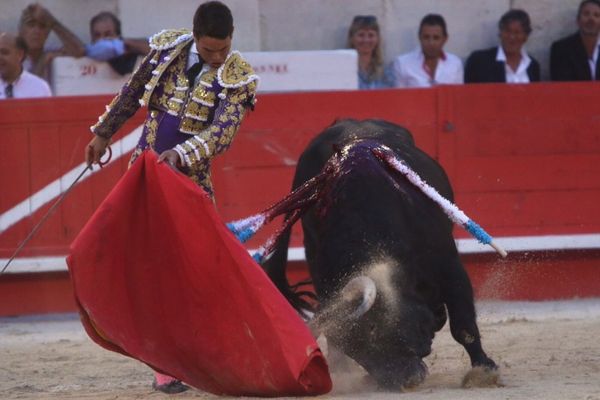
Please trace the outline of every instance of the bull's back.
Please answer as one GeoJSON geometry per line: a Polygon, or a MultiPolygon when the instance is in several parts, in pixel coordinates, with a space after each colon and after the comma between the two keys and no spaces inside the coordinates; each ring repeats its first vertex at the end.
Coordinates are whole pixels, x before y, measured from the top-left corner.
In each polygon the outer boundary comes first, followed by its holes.
{"type": "MultiPolygon", "coordinates": [[[[317,207],[312,207],[302,219],[306,257],[317,291],[324,287],[333,287],[348,270],[371,258],[374,252],[402,253],[405,248],[416,248],[422,245],[424,235],[432,232],[419,231],[425,222],[439,227],[438,236],[447,236],[451,229],[451,224],[438,207],[424,197],[418,189],[407,182],[400,181],[404,187],[399,192],[396,185],[390,183],[390,172],[385,172],[385,166],[370,153],[371,158],[362,157],[363,165],[341,179],[336,179],[317,207]],[[405,247],[384,248],[391,242],[395,242],[405,247]]],[[[452,202],[453,196],[447,176],[438,163],[415,146],[414,140],[409,131],[402,127],[385,121],[375,120],[358,121],[344,120],[336,123],[315,137],[300,156],[293,182],[294,189],[320,173],[334,154],[349,143],[365,140],[385,145],[391,149],[425,180],[452,202]]],[[[289,290],[285,273],[290,233],[287,229],[280,238],[273,256],[263,265],[271,278],[288,299],[293,301],[294,297],[289,290]]]]}
{"type": "Polygon", "coordinates": [[[404,127],[382,120],[369,120],[359,121],[351,119],[347,119],[336,122],[314,138],[300,156],[293,183],[293,189],[320,173],[327,161],[341,148],[349,143],[362,139],[369,139],[380,142],[390,148],[428,183],[449,200],[453,201],[453,194],[450,183],[446,174],[439,164],[416,146],[412,134],[404,127]]]}
{"type": "Polygon", "coordinates": [[[317,291],[326,297],[328,291],[335,291],[344,278],[379,258],[404,259],[413,255],[437,252],[446,254],[448,246],[452,249],[452,224],[439,207],[422,192],[401,175],[390,170],[373,152],[379,146],[386,146],[447,198],[452,199],[452,192],[446,175],[437,162],[416,147],[409,132],[402,127],[378,121],[345,121],[329,128],[315,139],[303,154],[298,165],[294,186],[297,186],[319,173],[328,162],[334,161],[340,170],[321,195],[320,202],[302,219],[306,256],[317,291]]]}

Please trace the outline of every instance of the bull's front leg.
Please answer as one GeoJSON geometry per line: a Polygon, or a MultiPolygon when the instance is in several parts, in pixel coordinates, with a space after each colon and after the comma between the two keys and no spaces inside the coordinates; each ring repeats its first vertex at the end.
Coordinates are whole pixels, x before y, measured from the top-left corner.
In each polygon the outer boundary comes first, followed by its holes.
{"type": "Polygon", "coordinates": [[[480,334],[476,321],[476,314],[474,304],[472,286],[468,276],[461,263],[457,260],[457,265],[451,267],[445,281],[444,298],[448,312],[450,324],[450,328],[453,338],[464,347],[470,358],[473,367],[479,366],[493,370],[497,369],[497,365],[492,359],[487,356],[482,347],[480,334]]]}

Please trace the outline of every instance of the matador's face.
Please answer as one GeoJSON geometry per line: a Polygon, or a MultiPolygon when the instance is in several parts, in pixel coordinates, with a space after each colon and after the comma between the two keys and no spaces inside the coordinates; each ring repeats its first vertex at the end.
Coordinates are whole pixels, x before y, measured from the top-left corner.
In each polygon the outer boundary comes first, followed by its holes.
{"type": "Polygon", "coordinates": [[[203,60],[213,68],[218,68],[224,63],[230,51],[232,38],[230,36],[224,39],[221,39],[208,36],[203,36],[198,38],[194,38],[195,45],[199,55],[203,60]]]}

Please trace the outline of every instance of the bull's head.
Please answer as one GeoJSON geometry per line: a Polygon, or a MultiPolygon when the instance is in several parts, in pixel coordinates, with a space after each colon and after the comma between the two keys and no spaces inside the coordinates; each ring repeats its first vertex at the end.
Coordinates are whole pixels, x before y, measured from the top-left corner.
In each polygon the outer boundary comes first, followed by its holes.
{"type": "Polygon", "coordinates": [[[435,328],[433,314],[422,302],[413,298],[411,293],[403,293],[401,285],[398,281],[399,277],[394,277],[391,269],[382,264],[378,264],[349,281],[329,303],[313,319],[311,326],[316,333],[324,333],[330,343],[362,365],[382,388],[397,390],[419,384],[426,377],[427,369],[421,359],[430,353],[435,328]]]}

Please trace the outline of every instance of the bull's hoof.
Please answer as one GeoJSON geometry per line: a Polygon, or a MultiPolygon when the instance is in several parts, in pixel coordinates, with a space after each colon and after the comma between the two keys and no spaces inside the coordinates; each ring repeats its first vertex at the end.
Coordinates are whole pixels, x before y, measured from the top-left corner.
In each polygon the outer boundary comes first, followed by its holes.
{"type": "Polygon", "coordinates": [[[503,385],[500,379],[500,374],[497,368],[494,363],[494,367],[492,368],[485,366],[477,366],[472,368],[465,376],[462,381],[461,387],[465,388],[479,388],[502,387],[503,385]]]}
{"type": "Polygon", "coordinates": [[[414,388],[424,382],[424,381],[428,374],[428,370],[426,366],[421,359],[418,359],[418,364],[413,367],[410,374],[406,377],[402,386],[402,389],[410,389],[414,388]]]}
{"type": "Polygon", "coordinates": [[[497,364],[490,358],[486,356],[482,359],[483,360],[477,361],[471,366],[476,367],[481,367],[486,368],[492,370],[497,370],[498,368],[497,364]]]}
{"type": "Polygon", "coordinates": [[[174,380],[168,383],[162,384],[159,385],[155,379],[152,384],[152,388],[157,391],[159,391],[168,394],[174,394],[183,392],[188,390],[190,387],[178,380],[174,380]]]}
{"type": "Polygon", "coordinates": [[[411,389],[423,383],[428,373],[427,365],[418,357],[412,357],[403,360],[402,366],[398,370],[398,366],[383,373],[381,371],[372,374],[376,380],[381,390],[390,391],[402,391],[411,389]]]}

